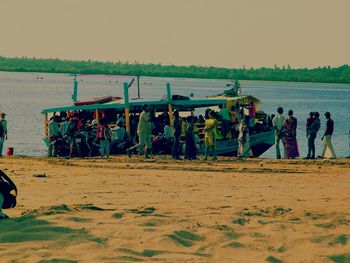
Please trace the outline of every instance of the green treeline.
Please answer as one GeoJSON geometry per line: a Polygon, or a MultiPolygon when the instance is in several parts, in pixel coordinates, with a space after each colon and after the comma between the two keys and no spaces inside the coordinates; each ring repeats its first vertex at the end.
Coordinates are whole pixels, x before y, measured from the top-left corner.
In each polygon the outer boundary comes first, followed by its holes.
{"type": "Polygon", "coordinates": [[[262,80],[273,81],[317,82],[332,83],[350,83],[350,69],[349,65],[345,65],[335,68],[330,67],[306,68],[295,69],[288,66],[269,68],[264,67],[258,68],[228,68],[200,66],[176,66],[172,65],[128,63],[118,62],[80,61],[54,59],[20,58],[8,58],[0,56],[0,71],[36,72],[59,73],[98,74],[139,76],[168,77],[199,78],[216,79],[262,80]]]}

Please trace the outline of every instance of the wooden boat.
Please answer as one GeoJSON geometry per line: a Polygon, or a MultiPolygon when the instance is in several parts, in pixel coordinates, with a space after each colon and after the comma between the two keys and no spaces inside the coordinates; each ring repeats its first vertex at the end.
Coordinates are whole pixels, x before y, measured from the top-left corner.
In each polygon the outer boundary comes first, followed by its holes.
{"type": "MultiPolygon", "coordinates": [[[[157,113],[168,112],[170,124],[172,122],[173,109],[177,109],[181,114],[186,115],[194,114],[197,109],[210,108],[214,109],[219,105],[224,105],[230,109],[235,103],[244,104],[253,102],[259,113],[260,100],[252,96],[244,96],[231,91],[206,99],[200,100],[193,100],[189,98],[178,100],[176,96],[172,96],[170,87],[170,83],[166,85],[167,97],[160,100],[148,101],[142,99],[129,101],[128,88],[128,84],[124,82],[124,99],[112,100],[112,96],[104,97],[91,100],[87,100],[70,106],[45,109],[41,112],[45,115],[45,134],[46,142],[48,139],[48,121],[53,113],[60,112],[85,111],[93,116],[98,121],[101,116],[101,111],[106,116],[117,116],[120,114],[125,114],[126,131],[130,134],[130,121],[129,119],[130,113],[139,114],[142,110],[143,105],[147,105],[157,113]]],[[[250,144],[253,157],[258,157],[271,147],[274,143],[274,130],[267,122],[257,131],[253,131],[250,137],[250,144]]],[[[233,156],[237,154],[238,144],[237,137],[228,139],[219,139],[217,142],[217,151],[218,155],[229,155],[233,156]]],[[[198,127],[201,140],[204,140],[203,128],[198,127]]],[[[201,147],[197,154],[203,154],[205,147],[201,147]]],[[[117,120],[108,120],[115,123],[117,120]]]]}
{"type": "Polygon", "coordinates": [[[80,106],[87,105],[100,104],[108,102],[113,100],[113,97],[111,96],[107,96],[103,97],[100,97],[87,100],[74,102],[74,106],[80,106]]]}

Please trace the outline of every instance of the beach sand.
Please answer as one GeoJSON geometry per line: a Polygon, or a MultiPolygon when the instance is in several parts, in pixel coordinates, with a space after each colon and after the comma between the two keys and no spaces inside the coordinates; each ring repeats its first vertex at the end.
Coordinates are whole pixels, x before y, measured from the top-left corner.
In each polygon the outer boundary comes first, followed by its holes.
{"type": "Polygon", "coordinates": [[[0,167],[13,179],[19,190],[17,208],[5,211],[12,219],[0,220],[0,262],[7,262],[182,262],[348,262],[350,253],[350,159],[328,160],[267,160],[263,159],[235,160],[224,158],[214,162],[194,161],[174,161],[159,155],[153,159],[144,160],[138,157],[113,157],[109,159],[56,159],[20,157],[0,158],[0,167]]]}

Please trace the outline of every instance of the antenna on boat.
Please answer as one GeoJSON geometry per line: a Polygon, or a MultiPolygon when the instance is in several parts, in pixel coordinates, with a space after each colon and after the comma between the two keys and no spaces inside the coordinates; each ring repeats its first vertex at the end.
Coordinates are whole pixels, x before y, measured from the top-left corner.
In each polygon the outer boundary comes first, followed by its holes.
{"type": "Polygon", "coordinates": [[[78,87],[77,74],[74,75],[73,86],[73,91],[72,98],[73,102],[76,102],[77,100],[78,87]]]}
{"type": "Polygon", "coordinates": [[[140,96],[140,76],[137,76],[137,83],[138,95],[138,99],[142,98],[140,96]]]}
{"type": "MultiPolygon", "coordinates": [[[[138,99],[142,98],[140,96],[140,76],[137,75],[136,77],[137,81],[137,99],[138,99]]],[[[134,82],[135,80],[135,78],[133,78],[128,85],[128,87],[129,89],[134,82]]]]}

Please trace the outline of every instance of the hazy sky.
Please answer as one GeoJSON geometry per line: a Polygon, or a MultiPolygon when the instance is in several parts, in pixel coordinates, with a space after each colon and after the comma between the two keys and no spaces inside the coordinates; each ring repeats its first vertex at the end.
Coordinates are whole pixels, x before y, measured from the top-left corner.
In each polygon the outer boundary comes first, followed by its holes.
{"type": "Polygon", "coordinates": [[[89,59],[107,61],[121,61],[183,65],[208,65],[230,67],[251,67],[281,65],[289,64],[293,67],[337,66],[350,63],[350,0],[94,0],[0,0],[0,56],[20,56],[69,59],[89,59]]]}

